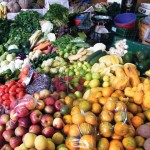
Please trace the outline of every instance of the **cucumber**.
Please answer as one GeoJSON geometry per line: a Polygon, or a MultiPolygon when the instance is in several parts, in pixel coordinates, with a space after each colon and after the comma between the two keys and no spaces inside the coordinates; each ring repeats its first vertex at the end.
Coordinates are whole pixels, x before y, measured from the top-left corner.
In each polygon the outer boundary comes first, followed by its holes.
{"type": "Polygon", "coordinates": [[[93,65],[98,62],[101,57],[106,55],[107,54],[104,50],[101,54],[98,54],[89,61],[90,64],[93,65]]]}
{"type": "Polygon", "coordinates": [[[20,49],[12,49],[8,51],[9,54],[13,53],[18,54],[22,53],[23,51],[20,49]]]}
{"type": "Polygon", "coordinates": [[[95,52],[89,56],[86,60],[88,62],[89,62],[96,56],[102,54],[102,52],[103,51],[99,50],[95,52]]]}

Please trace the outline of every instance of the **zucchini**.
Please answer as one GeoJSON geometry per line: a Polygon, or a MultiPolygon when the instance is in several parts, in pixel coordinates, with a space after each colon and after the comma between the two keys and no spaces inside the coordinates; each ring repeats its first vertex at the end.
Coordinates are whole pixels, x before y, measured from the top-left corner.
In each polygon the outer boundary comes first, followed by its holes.
{"type": "Polygon", "coordinates": [[[89,61],[90,64],[93,65],[98,62],[101,57],[106,55],[107,53],[104,51],[103,50],[101,54],[98,54],[89,61]]]}
{"type": "Polygon", "coordinates": [[[101,52],[103,51],[99,50],[95,52],[89,56],[86,60],[88,62],[89,62],[96,56],[103,53],[101,52]]]}
{"type": "Polygon", "coordinates": [[[16,53],[14,54],[19,54],[23,52],[22,49],[12,49],[8,51],[9,54],[16,53]]]}

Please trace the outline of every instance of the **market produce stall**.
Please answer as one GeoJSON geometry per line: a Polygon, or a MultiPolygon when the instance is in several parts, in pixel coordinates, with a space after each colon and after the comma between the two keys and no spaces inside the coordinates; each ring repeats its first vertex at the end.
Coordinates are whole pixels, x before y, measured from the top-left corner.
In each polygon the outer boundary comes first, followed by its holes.
{"type": "MultiPolygon", "coordinates": [[[[117,36],[111,30],[110,24],[117,14],[118,6],[116,3],[112,4],[102,3],[103,4],[94,6],[94,12],[83,12],[83,5],[80,12],[77,8],[78,13],[70,13],[67,8],[59,4],[54,4],[50,5],[50,9],[44,15],[32,10],[19,12],[14,20],[7,20],[3,13],[3,19],[0,19],[0,122],[0,149],[3,150],[98,150],[150,150],[150,46],[117,36]]],[[[26,1],[18,1],[22,8],[30,5],[26,1]]],[[[16,3],[14,0],[13,5],[17,8],[16,3]]],[[[88,6],[86,3],[84,9],[88,6]]]]}

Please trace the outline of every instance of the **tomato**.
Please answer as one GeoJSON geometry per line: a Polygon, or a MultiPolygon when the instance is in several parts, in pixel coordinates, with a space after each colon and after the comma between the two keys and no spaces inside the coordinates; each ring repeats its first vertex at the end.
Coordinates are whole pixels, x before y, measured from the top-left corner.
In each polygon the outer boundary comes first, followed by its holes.
{"type": "Polygon", "coordinates": [[[9,87],[13,86],[16,82],[14,81],[16,80],[12,80],[10,81],[5,83],[5,85],[7,85],[9,87]]]}
{"type": "Polygon", "coordinates": [[[23,98],[23,97],[25,94],[23,91],[17,94],[17,98],[19,99],[23,98]]]}
{"type": "Polygon", "coordinates": [[[11,102],[8,100],[6,100],[5,103],[5,105],[9,107],[11,102]]]}
{"type": "Polygon", "coordinates": [[[16,91],[10,91],[9,89],[9,94],[12,95],[16,95],[16,91]]]}
{"type": "Polygon", "coordinates": [[[7,85],[2,85],[1,84],[0,89],[4,89],[8,87],[7,85]]]}
{"type": "Polygon", "coordinates": [[[0,98],[0,103],[1,105],[3,101],[1,97],[0,98]]]}
{"type": "Polygon", "coordinates": [[[11,101],[17,100],[16,99],[14,95],[13,95],[9,95],[10,102],[11,101]]]}
{"type": "Polygon", "coordinates": [[[18,87],[17,85],[13,85],[10,89],[9,91],[11,92],[15,92],[18,87]]]}
{"type": "Polygon", "coordinates": [[[0,96],[4,95],[5,93],[5,89],[0,89],[0,96]]]}
{"type": "Polygon", "coordinates": [[[10,88],[8,86],[5,90],[5,93],[8,93],[10,88]]]}
{"type": "Polygon", "coordinates": [[[16,85],[20,88],[22,88],[23,87],[21,83],[22,82],[17,82],[16,85]]]}
{"type": "Polygon", "coordinates": [[[24,89],[22,88],[17,88],[16,91],[17,93],[24,92],[24,89]]]}
{"type": "Polygon", "coordinates": [[[29,70],[29,69],[30,68],[26,67],[24,68],[23,68],[21,73],[22,73],[26,75],[28,74],[29,70]]]}
{"type": "Polygon", "coordinates": [[[4,100],[8,100],[9,98],[9,94],[7,93],[3,95],[2,98],[4,100]]]}

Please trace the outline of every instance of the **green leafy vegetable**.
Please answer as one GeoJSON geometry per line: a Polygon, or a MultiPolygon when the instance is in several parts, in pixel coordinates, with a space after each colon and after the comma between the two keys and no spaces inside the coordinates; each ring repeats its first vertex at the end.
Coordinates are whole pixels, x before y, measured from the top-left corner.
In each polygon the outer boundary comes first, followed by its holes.
{"type": "Polygon", "coordinates": [[[69,12],[67,8],[59,4],[54,4],[50,5],[50,8],[44,16],[44,19],[47,20],[51,21],[54,25],[55,26],[60,27],[60,26],[68,23],[69,19],[68,20],[69,14],[69,12]]]}

